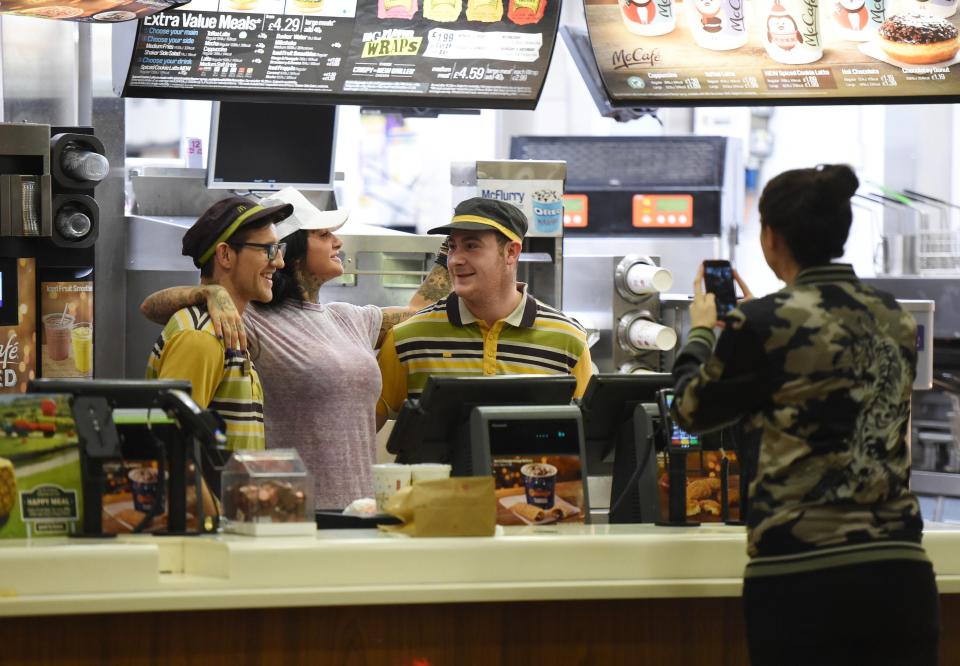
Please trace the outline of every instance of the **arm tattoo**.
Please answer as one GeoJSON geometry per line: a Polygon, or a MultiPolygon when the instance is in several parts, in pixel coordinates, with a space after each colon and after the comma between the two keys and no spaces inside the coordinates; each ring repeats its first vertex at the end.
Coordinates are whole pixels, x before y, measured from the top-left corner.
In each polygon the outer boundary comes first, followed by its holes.
{"type": "Polygon", "coordinates": [[[152,294],[146,298],[140,306],[141,312],[144,316],[155,323],[165,324],[174,313],[179,309],[193,305],[200,305],[206,302],[203,290],[197,287],[186,286],[182,287],[172,287],[152,294]]]}
{"type": "Polygon", "coordinates": [[[380,348],[386,335],[394,326],[411,317],[415,313],[409,309],[394,307],[382,308],[382,321],[376,344],[376,348],[380,348]]]}
{"type": "Polygon", "coordinates": [[[449,274],[446,268],[438,265],[433,268],[418,290],[416,295],[429,303],[433,303],[447,296],[451,290],[451,283],[449,278],[449,274]]]}

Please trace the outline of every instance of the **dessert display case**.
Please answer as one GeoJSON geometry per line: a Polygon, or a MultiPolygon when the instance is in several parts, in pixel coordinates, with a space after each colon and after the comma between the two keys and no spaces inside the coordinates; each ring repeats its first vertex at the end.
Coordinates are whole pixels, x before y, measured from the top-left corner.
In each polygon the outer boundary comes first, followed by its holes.
{"type": "Polygon", "coordinates": [[[274,449],[265,451],[240,450],[235,452],[223,470],[222,485],[222,522],[225,531],[251,535],[312,535],[316,530],[313,503],[314,481],[295,449],[274,449]]]}

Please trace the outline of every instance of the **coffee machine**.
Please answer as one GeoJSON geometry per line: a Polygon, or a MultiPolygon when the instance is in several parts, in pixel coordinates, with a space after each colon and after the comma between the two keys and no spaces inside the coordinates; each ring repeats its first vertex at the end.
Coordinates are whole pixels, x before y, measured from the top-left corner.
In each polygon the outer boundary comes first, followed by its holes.
{"type": "Polygon", "coordinates": [[[103,145],[90,127],[62,127],[29,123],[0,123],[0,393],[26,391],[28,382],[38,377],[89,378],[94,376],[93,361],[94,330],[93,314],[94,244],[98,236],[99,209],[94,196],[96,186],[110,170],[103,145]]]}

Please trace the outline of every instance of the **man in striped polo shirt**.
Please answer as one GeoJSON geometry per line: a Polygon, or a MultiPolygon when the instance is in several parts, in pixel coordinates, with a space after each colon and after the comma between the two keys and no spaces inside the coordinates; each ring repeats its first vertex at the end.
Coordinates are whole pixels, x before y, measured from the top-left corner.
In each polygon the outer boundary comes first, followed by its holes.
{"type": "MultiPolygon", "coordinates": [[[[216,332],[204,304],[179,309],[169,320],[151,350],[146,373],[148,379],[185,379],[191,381],[193,398],[196,403],[217,413],[225,422],[228,447],[234,449],[265,449],[263,414],[263,392],[259,377],[247,353],[236,349],[227,349],[216,332]]],[[[216,284],[224,288],[223,298],[229,298],[241,314],[250,301],[269,302],[272,297],[272,275],[283,266],[283,243],[279,243],[274,225],[290,216],[294,210],[290,204],[266,208],[241,197],[231,197],[213,204],[183,236],[182,254],[189,256],[201,271],[201,284],[216,284]]]]}
{"type": "Polygon", "coordinates": [[[459,203],[449,224],[428,231],[434,234],[450,234],[447,265],[454,292],[393,328],[385,338],[378,358],[384,384],[377,408],[378,428],[401,407],[406,397],[418,398],[430,375],[572,374],[577,378],[576,397],[582,396],[593,368],[584,330],[576,321],[529,295],[525,284],[516,281],[519,256],[528,224],[524,213],[509,203],[476,197],[459,203]]]}

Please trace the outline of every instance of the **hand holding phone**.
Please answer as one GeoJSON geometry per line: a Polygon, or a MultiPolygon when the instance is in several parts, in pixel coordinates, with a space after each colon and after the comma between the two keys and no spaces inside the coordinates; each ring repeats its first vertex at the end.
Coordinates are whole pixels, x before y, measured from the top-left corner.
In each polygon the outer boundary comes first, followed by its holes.
{"type": "Polygon", "coordinates": [[[723,317],[736,307],[737,301],[734,284],[734,271],[729,261],[725,260],[704,260],[703,265],[703,275],[706,292],[714,294],[718,319],[723,317]]]}

